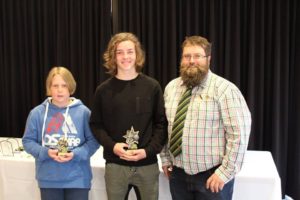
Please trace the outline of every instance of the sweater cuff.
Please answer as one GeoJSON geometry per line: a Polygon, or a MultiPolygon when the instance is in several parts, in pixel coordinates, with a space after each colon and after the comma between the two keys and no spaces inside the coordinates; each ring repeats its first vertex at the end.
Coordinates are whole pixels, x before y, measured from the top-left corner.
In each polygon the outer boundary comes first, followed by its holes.
{"type": "Polygon", "coordinates": [[[50,158],[48,154],[48,148],[46,147],[42,147],[40,152],[39,155],[39,159],[42,161],[50,158]]]}

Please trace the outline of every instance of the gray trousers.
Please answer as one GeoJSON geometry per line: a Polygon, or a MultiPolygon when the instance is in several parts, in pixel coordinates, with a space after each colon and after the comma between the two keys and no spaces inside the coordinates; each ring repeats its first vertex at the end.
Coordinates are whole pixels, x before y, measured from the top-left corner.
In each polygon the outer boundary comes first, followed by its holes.
{"type": "Polygon", "coordinates": [[[134,185],[138,189],[139,195],[142,200],[158,200],[159,182],[159,171],[157,163],[149,165],[136,167],[130,166],[125,166],[112,163],[107,163],[105,170],[105,177],[106,189],[108,200],[124,200],[127,193],[128,187],[130,185],[134,185]]]}

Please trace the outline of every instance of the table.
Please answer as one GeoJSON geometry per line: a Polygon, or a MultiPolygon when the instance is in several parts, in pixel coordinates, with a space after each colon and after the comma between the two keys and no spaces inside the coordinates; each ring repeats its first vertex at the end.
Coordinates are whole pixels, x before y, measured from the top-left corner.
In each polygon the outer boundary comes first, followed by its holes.
{"type": "Polygon", "coordinates": [[[245,155],[244,162],[242,169],[237,175],[235,179],[234,191],[233,198],[235,200],[281,200],[281,180],[279,176],[274,162],[271,153],[267,151],[247,151],[245,155]]]}
{"type": "MultiPolygon", "coordinates": [[[[270,152],[264,151],[247,151],[245,157],[243,169],[236,175],[233,198],[235,200],[281,200],[281,182],[270,152]]],[[[40,200],[38,185],[35,179],[35,172],[34,159],[25,152],[14,153],[14,156],[8,151],[3,152],[9,155],[4,155],[0,147],[0,200],[18,200],[22,199],[27,200],[40,200]]],[[[93,175],[92,186],[89,195],[90,200],[102,199],[107,200],[104,179],[104,169],[105,161],[102,157],[103,148],[101,148],[91,157],[91,163],[93,175]]],[[[161,171],[159,178],[159,182],[160,186],[159,191],[159,200],[171,200],[169,188],[168,180],[161,171]]],[[[134,192],[131,192],[129,196],[129,200],[135,200],[136,198],[134,192]]],[[[18,147],[18,143],[13,140],[11,142],[14,147],[18,147]]],[[[0,145],[4,138],[0,138],[0,145]]],[[[21,144],[20,139],[18,139],[19,145],[21,144]]],[[[6,145],[8,148],[10,145],[6,145]]]]}
{"type": "MultiPolygon", "coordinates": [[[[35,169],[34,158],[25,152],[13,152],[11,151],[21,146],[21,138],[16,139],[9,139],[9,143],[2,142],[3,146],[2,151],[0,146],[0,200],[40,200],[40,194],[37,182],[35,179],[35,169]],[[12,150],[10,149],[12,144],[12,150]]],[[[92,183],[92,187],[89,193],[89,200],[107,199],[105,183],[104,179],[105,167],[105,161],[103,158],[103,150],[101,146],[98,151],[92,156],[91,161],[92,170],[93,176],[92,183]]],[[[169,187],[168,180],[161,171],[159,178],[159,182],[160,186],[159,191],[159,200],[170,200],[171,196],[169,191],[169,187]]],[[[129,200],[135,200],[136,198],[135,194],[132,190],[129,196],[129,200]]],[[[1,141],[7,140],[7,138],[0,138],[0,145],[1,141]]]]}

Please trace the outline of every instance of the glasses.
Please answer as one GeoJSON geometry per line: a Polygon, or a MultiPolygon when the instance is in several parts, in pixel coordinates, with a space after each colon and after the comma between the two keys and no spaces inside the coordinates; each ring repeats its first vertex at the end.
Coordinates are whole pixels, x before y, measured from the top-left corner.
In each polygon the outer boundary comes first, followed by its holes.
{"type": "Polygon", "coordinates": [[[209,56],[204,55],[206,56],[199,54],[192,54],[194,55],[190,54],[185,54],[181,57],[183,57],[183,59],[189,61],[193,58],[195,60],[199,60],[207,57],[209,56]]]}

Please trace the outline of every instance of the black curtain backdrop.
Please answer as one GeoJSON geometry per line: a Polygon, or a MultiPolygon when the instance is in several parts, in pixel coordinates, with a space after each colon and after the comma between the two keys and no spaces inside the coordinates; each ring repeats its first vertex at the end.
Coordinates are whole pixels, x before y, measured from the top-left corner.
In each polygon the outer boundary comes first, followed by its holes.
{"type": "Polygon", "coordinates": [[[211,70],[235,83],[241,90],[247,101],[252,114],[253,122],[249,148],[255,150],[266,150],[271,152],[281,178],[283,194],[287,194],[296,199],[300,199],[300,172],[300,150],[299,146],[300,140],[300,86],[297,80],[300,76],[300,6],[297,0],[234,0],[230,1],[212,0],[112,0],[112,14],[110,0],[9,0],[0,0],[0,94],[0,136],[22,137],[28,112],[45,99],[45,78],[50,68],[55,65],[64,65],[70,69],[78,83],[77,91],[74,95],[82,100],[86,105],[90,107],[95,87],[108,77],[102,65],[102,54],[112,34],[123,31],[134,32],[140,39],[146,52],[146,64],[143,72],[157,79],[164,88],[169,81],[178,76],[181,44],[185,36],[200,35],[208,38],[213,44],[212,63],[211,70]]]}
{"type": "Polygon", "coordinates": [[[153,0],[149,1],[145,0],[124,0],[126,1],[118,0],[113,0],[113,33],[124,32],[132,32],[138,36],[144,48],[146,56],[146,64],[142,72],[158,79],[163,87],[172,79],[178,75],[177,67],[179,59],[177,55],[178,44],[178,40],[176,32],[176,22],[177,24],[176,15],[176,1],[172,0],[153,0]]]}
{"type": "Polygon", "coordinates": [[[299,111],[299,85],[296,81],[299,76],[299,40],[296,36],[300,34],[299,30],[300,10],[296,0],[271,0],[267,1],[255,0],[235,0],[231,1],[213,0],[154,0],[150,1],[134,0],[113,0],[113,32],[129,31],[138,35],[142,42],[146,51],[147,58],[144,72],[158,79],[163,86],[178,75],[179,68],[180,46],[186,35],[201,35],[208,38],[213,43],[212,63],[211,70],[235,83],[241,90],[245,97],[252,113],[253,121],[249,149],[271,151],[282,181],[282,192],[290,195],[296,199],[300,199],[299,184],[300,177],[298,170],[300,166],[299,146],[299,111]]]}
{"type": "Polygon", "coordinates": [[[77,83],[77,89],[75,96],[81,99],[86,105],[90,105],[92,100],[94,91],[96,86],[100,80],[106,78],[104,70],[101,66],[102,58],[102,54],[111,36],[111,0],[0,0],[0,64],[1,68],[0,79],[1,92],[0,105],[0,131],[1,136],[5,136],[22,137],[27,116],[30,110],[42,102],[46,97],[45,81],[48,73],[51,68],[58,65],[67,67],[73,74],[77,83]]]}

